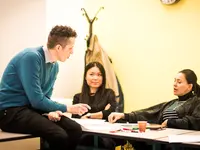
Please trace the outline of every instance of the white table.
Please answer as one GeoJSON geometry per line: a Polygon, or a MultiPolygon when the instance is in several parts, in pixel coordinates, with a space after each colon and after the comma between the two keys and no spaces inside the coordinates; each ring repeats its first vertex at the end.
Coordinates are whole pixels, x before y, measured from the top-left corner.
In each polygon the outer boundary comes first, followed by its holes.
{"type": "MultiPolygon", "coordinates": [[[[150,143],[153,145],[153,149],[157,149],[157,145],[155,144],[162,144],[160,143],[169,144],[168,140],[163,140],[166,138],[170,135],[178,135],[190,133],[194,132],[195,131],[188,130],[176,129],[168,128],[161,130],[146,130],[146,132],[144,133],[126,132],[119,131],[114,133],[112,133],[109,131],[116,130],[117,130],[120,124],[111,124],[107,122],[100,122],[95,123],[95,118],[94,120],[93,118],[94,122],[92,123],[92,120],[86,120],[85,119],[86,124],[83,123],[82,126],[83,131],[86,133],[94,135],[107,137],[114,138],[124,139],[129,140],[142,141],[150,143]],[[88,121],[88,125],[87,122],[87,121],[88,121]],[[91,123],[89,123],[90,121],[91,123]]],[[[98,146],[97,142],[96,141],[95,146],[98,146]]],[[[80,122],[79,122],[80,124],[82,123],[80,122]]]]}
{"type": "MultiPolygon", "coordinates": [[[[184,138],[182,142],[176,143],[171,143],[172,146],[177,147],[183,146],[186,147],[196,148],[200,148],[200,142],[183,142],[188,140],[186,139],[185,138],[193,138],[193,136],[199,136],[195,138],[199,138],[196,140],[200,141],[200,131],[188,130],[189,131],[191,132],[182,133],[184,134],[179,135],[180,137],[178,138],[181,138],[182,135],[184,138]]],[[[159,139],[158,140],[158,141],[165,142],[165,143],[169,143],[169,137],[164,137],[159,139]]],[[[187,139],[190,141],[193,139],[187,139]]],[[[181,140],[181,139],[178,140],[182,141],[181,140]]]]}

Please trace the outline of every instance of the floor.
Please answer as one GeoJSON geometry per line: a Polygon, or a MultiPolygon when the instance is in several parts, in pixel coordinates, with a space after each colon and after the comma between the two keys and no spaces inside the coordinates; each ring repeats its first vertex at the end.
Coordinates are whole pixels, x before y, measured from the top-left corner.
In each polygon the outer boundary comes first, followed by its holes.
{"type": "Polygon", "coordinates": [[[21,140],[6,142],[1,142],[0,145],[0,150],[38,150],[40,145],[39,146],[40,142],[39,144],[39,138],[33,138],[29,139],[21,140]]]}

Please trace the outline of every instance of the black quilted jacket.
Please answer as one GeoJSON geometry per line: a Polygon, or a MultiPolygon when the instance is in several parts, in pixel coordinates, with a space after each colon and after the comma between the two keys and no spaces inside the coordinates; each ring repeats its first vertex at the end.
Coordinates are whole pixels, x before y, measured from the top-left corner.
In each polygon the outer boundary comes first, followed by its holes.
{"type": "MultiPolygon", "coordinates": [[[[198,96],[193,96],[189,98],[188,98],[184,104],[177,108],[176,107],[176,111],[177,113],[179,118],[177,119],[169,119],[167,125],[167,127],[172,128],[184,129],[195,130],[200,130],[200,98],[196,97],[198,96]]],[[[162,119],[163,111],[170,106],[176,101],[178,101],[178,99],[175,99],[168,102],[166,102],[153,106],[149,108],[140,110],[138,111],[134,111],[130,113],[125,114],[125,120],[129,122],[134,123],[138,121],[139,120],[145,120],[151,123],[161,124],[163,121],[162,119]]]]}

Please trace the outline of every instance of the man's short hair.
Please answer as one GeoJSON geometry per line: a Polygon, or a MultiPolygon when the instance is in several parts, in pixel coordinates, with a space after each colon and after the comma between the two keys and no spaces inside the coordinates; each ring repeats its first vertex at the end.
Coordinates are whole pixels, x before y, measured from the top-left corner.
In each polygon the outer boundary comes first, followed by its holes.
{"type": "Polygon", "coordinates": [[[59,44],[64,48],[67,44],[67,40],[72,37],[75,37],[76,39],[77,35],[77,34],[75,30],[68,26],[56,25],[57,26],[53,27],[49,34],[48,38],[47,47],[49,49],[53,48],[57,45],[59,44]]]}

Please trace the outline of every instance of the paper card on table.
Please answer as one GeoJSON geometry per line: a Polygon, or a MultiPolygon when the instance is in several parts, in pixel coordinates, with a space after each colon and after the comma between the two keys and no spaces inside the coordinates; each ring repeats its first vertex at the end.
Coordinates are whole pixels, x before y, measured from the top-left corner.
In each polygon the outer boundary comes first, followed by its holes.
{"type": "Polygon", "coordinates": [[[200,135],[169,135],[168,138],[169,139],[169,143],[193,143],[200,142],[200,135]]]}
{"type": "Polygon", "coordinates": [[[120,127],[112,124],[108,124],[104,125],[94,125],[96,126],[92,125],[87,125],[85,126],[84,124],[83,128],[91,131],[104,131],[113,132],[120,131],[120,127]]]}
{"type": "Polygon", "coordinates": [[[73,120],[82,125],[95,125],[104,124],[105,122],[105,120],[101,119],[78,119],[72,118],[73,120]]]}
{"type": "Polygon", "coordinates": [[[130,129],[131,130],[135,130],[133,129],[137,130],[138,129],[138,125],[136,124],[124,124],[120,126],[123,128],[130,129]]]}

